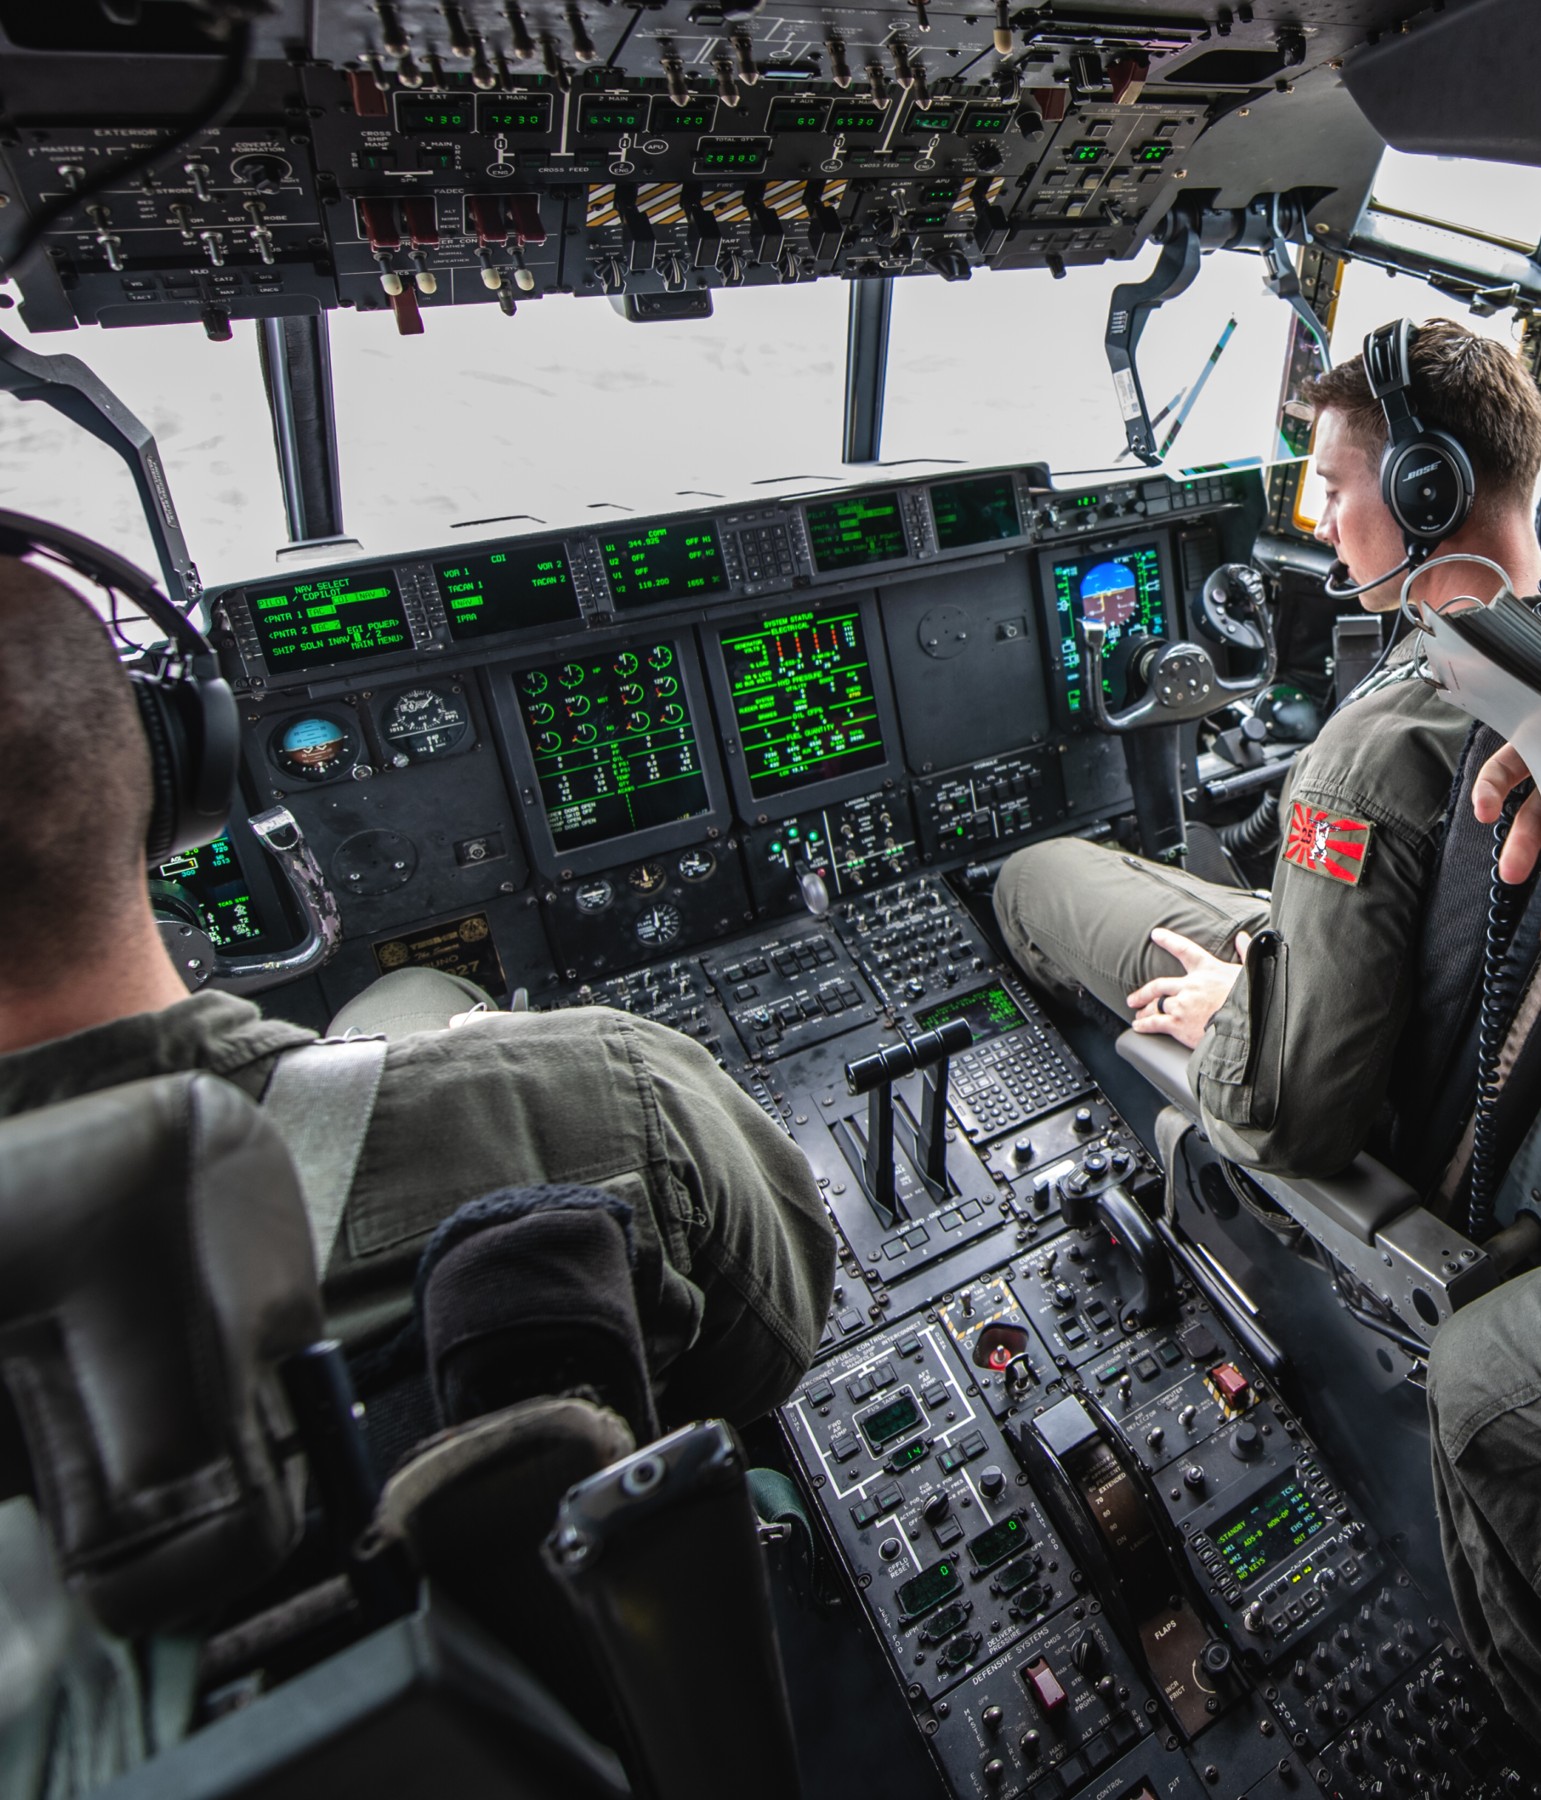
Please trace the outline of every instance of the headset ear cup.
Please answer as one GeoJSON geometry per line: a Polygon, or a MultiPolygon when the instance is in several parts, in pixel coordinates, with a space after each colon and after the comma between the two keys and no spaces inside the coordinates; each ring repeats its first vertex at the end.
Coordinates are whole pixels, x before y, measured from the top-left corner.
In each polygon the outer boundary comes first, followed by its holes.
{"type": "Polygon", "coordinates": [[[1450,536],[1468,518],[1475,500],[1475,480],[1470,460],[1463,446],[1446,432],[1425,430],[1410,438],[1389,444],[1381,463],[1381,496],[1410,547],[1436,544],[1450,536]]]}
{"type": "Polygon", "coordinates": [[[150,865],[164,862],[170,854],[181,810],[178,745],[182,732],[180,722],[174,718],[161,682],[137,672],[131,672],[130,681],[151,757],[152,803],[145,854],[150,865]]]}

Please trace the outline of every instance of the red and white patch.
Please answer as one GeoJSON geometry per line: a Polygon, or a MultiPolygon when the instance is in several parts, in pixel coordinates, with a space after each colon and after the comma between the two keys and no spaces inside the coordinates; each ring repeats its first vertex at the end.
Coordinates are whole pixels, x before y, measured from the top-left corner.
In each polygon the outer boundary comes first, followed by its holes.
{"type": "Polygon", "coordinates": [[[1294,802],[1284,853],[1287,861],[1310,872],[1350,885],[1358,885],[1362,877],[1373,828],[1371,823],[1294,802]]]}

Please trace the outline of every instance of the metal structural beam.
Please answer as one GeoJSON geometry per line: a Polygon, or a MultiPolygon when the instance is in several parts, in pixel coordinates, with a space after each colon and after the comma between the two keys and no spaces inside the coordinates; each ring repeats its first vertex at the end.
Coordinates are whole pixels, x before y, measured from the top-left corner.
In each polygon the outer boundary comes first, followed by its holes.
{"type": "Polygon", "coordinates": [[[334,539],[344,534],[327,316],[319,313],[306,316],[263,319],[258,326],[261,363],[272,422],[290,543],[298,544],[334,539]]]}
{"type": "Polygon", "coordinates": [[[880,458],[893,280],[886,277],[853,279],[850,290],[842,461],[848,464],[874,463],[880,458]]]}

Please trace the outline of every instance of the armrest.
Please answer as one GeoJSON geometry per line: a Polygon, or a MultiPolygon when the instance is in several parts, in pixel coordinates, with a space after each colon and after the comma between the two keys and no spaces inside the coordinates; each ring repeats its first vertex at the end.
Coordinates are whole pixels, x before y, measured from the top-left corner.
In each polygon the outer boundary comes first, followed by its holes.
{"type": "MultiPolygon", "coordinates": [[[[1368,1246],[1386,1224],[1419,1204],[1417,1193],[1399,1177],[1367,1155],[1361,1153],[1345,1170],[1326,1178],[1288,1176],[1247,1169],[1248,1177],[1293,1216],[1302,1218],[1302,1207],[1321,1214],[1368,1246]]],[[[1117,1053],[1181,1110],[1201,1124],[1200,1109],[1186,1078],[1190,1052],[1171,1038],[1124,1031],[1116,1040],[1117,1053]]]]}

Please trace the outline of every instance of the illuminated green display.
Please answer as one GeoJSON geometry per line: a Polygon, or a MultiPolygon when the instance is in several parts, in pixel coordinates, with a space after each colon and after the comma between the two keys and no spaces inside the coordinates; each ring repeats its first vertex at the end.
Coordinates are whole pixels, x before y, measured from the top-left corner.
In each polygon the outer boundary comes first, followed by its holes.
{"type": "Polygon", "coordinates": [[[1106,625],[1103,686],[1109,705],[1117,711],[1127,700],[1127,674],[1109,672],[1112,649],[1131,631],[1151,637],[1165,637],[1167,629],[1163,580],[1157,546],[1151,544],[1093,557],[1053,563],[1050,576],[1060,640],[1060,656],[1066,705],[1071,715],[1079,715],[1085,707],[1082,624],[1089,619],[1106,625]]]}
{"type": "Polygon", "coordinates": [[[220,949],[246,945],[262,937],[263,931],[256,918],[253,901],[228,835],[222,835],[210,844],[184,853],[155,869],[151,875],[152,892],[159,885],[173,890],[196,910],[212,943],[220,949]]]}
{"type": "Polygon", "coordinates": [[[969,1541],[968,1549],[975,1568],[980,1571],[990,1569],[1031,1544],[1032,1539],[1019,1516],[1013,1515],[993,1525],[969,1541]]]}
{"type": "Polygon", "coordinates": [[[911,1432],[921,1423],[922,1416],[914,1398],[905,1392],[860,1419],[859,1423],[874,1448],[880,1450],[886,1445],[911,1432]]]}
{"type": "Polygon", "coordinates": [[[937,134],[952,133],[956,127],[958,115],[953,110],[917,109],[911,115],[908,121],[908,130],[937,134]]]}
{"type": "Polygon", "coordinates": [[[709,523],[690,524],[660,524],[600,539],[599,545],[614,603],[621,610],[716,594],[728,586],[715,528],[709,523]]]}
{"type": "Polygon", "coordinates": [[[434,572],[453,638],[458,641],[574,620],[581,617],[563,545],[559,543],[519,545],[434,565],[434,572]]]}
{"type": "Polygon", "coordinates": [[[638,104],[609,101],[600,96],[582,96],[579,102],[577,128],[580,133],[592,135],[609,135],[641,131],[644,121],[643,108],[638,104]]]}
{"type": "Polygon", "coordinates": [[[478,102],[478,130],[484,134],[525,135],[541,135],[551,131],[552,100],[550,95],[536,95],[518,100],[482,97],[478,102]]]}
{"type": "Polygon", "coordinates": [[[765,168],[770,140],[763,138],[704,138],[698,146],[695,162],[698,169],[708,171],[760,172],[765,168]]]}
{"type": "Polygon", "coordinates": [[[816,568],[821,573],[831,573],[904,557],[907,549],[896,493],[887,492],[843,498],[807,508],[806,515],[810,546],[816,568]]]}
{"type": "Polygon", "coordinates": [[[383,568],[326,576],[280,588],[249,590],[249,605],[260,651],[271,669],[285,671],[353,661],[413,648],[401,597],[391,571],[383,568]]]}
{"type": "Polygon", "coordinates": [[[831,134],[859,135],[880,133],[885,122],[885,115],[882,109],[875,106],[859,106],[836,103],[833,107],[829,118],[828,129],[831,134]]]}
{"type": "Polygon", "coordinates": [[[454,100],[443,97],[419,97],[397,96],[397,128],[405,133],[443,134],[471,132],[473,126],[473,104],[470,99],[454,100]]]}
{"type": "Polygon", "coordinates": [[[895,1591],[895,1598],[901,1618],[907,1622],[920,1617],[961,1591],[963,1582],[951,1561],[942,1561],[903,1583],[895,1591]]]}
{"type": "Polygon", "coordinates": [[[664,98],[655,98],[652,104],[649,125],[651,132],[660,136],[683,135],[698,135],[710,131],[715,115],[715,102],[707,100],[681,108],[664,98]]]}
{"type": "Polygon", "coordinates": [[[1079,165],[1093,165],[1101,161],[1107,153],[1108,148],[1105,144],[1094,141],[1084,141],[1071,146],[1066,155],[1068,160],[1079,165]]]}
{"type": "Polygon", "coordinates": [[[708,812],[709,800],[689,705],[673,642],[658,642],[619,652],[585,653],[565,662],[552,662],[515,674],[514,685],[554,846],[559,852],[606,841],[708,812]]]}
{"type": "Polygon", "coordinates": [[[962,135],[969,136],[1000,135],[1004,132],[1009,121],[1009,113],[1002,109],[976,108],[968,110],[961,128],[962,135]]]}
{"type": "Polygon", "coordinates": [[[1132,155],[1132,161],[1143,164],[1159,164],[1165,161],[1172,153],[1174,146],[1159,142],[1151,142],[1136,148],[1132,155]]]}
{"type": "Polygon", "coordinates": [[[886,760],[871,669],[858,611],[819,615],[809,612],[768,619],[748,633],[725,633],[721,640],[735,722],[751,796],[758,800],[883,764],[886,760]]]}
{"type": "Polygon", "coordinates": [[[789,99],[778,99],[772,102],[768,122],[769,129],[776,134],[804,134],[822,132],[828,107],[824,102],[802,102],[789,99]]]}
{"type": "MultiPolygon", "coordinates": [[[[1211,1531],[1212,1541],[1238,1583],[1245,1584],[1303,1547],[1328,1522],[1293,1478],[1211,1531]]],[[[1312,1571],[1301,1570],[1298,1577],[1307,1581],[1312,1571]]]]}
{"type": "Polygon", "coordinates": [[[1016,1030],[1026,1022],[1024,1014],[1006,988],[998,982],[959,995],[950,996],[916,1015],[917,1024],[924,1031],[931,1031],[956,1019],[964,1019],[972,1029],[975,1042],[1016,1030]]]}
{"type": "Polygon", "coordinates": [[[939,549],[948,550],[988,541],[1019,537],[1021,526],[1012,476],[1004,474],[955,483],[936,484],[931,490],[931,502],[939,549]]]}

